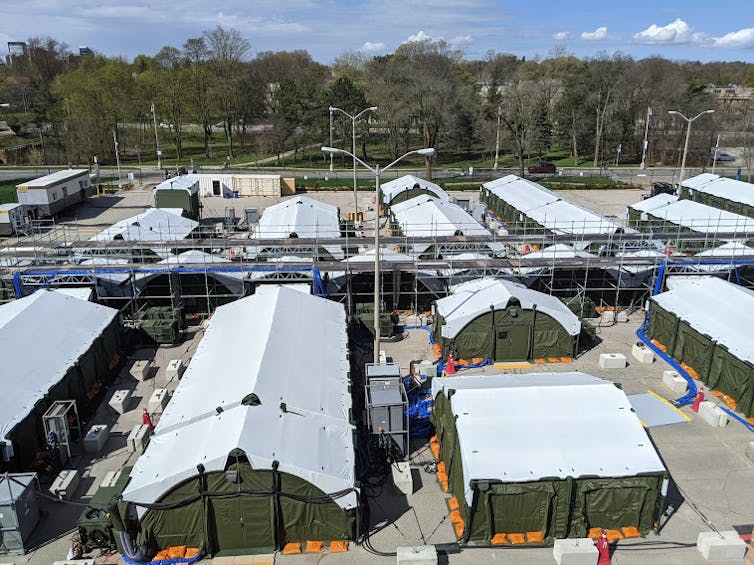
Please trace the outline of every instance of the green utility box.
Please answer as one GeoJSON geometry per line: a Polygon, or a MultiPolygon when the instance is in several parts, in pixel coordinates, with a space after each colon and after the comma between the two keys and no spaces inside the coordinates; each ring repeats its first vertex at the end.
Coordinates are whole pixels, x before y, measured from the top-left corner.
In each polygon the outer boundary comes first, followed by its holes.
{"type": "Polygon", "coordinates": [[[77,523],[81,542],[86,553],[96,549],[115,550],[122,552],[115,537],[112,532],[113,525],[107,510],[123,492],[131,472],[132,466],[127,466],[117,472],[109,473],[79,518],[77,523]]]}

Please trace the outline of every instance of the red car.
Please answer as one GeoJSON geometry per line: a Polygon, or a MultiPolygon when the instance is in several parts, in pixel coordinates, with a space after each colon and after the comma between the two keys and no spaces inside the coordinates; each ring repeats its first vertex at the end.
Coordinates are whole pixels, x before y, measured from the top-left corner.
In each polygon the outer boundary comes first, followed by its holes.
{"type": "Polygon", "coordinates": [[[556,171],[556,166],[552,163],[539,163],[541,164],[528,167],[528,172],[531,174],[554,174],[556,171]]]}

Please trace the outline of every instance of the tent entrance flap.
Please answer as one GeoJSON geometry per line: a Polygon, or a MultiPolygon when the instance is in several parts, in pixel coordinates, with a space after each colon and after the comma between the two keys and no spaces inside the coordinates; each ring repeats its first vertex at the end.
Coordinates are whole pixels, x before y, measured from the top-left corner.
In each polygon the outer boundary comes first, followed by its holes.
{"type": "Polygon", "coordinates": [[[512,360],[527,360],[529,357],[530,345],[529,341],[530,337],[530,327],[527,325],[506,325],[494,327],[495,335],[495,361],[512,360]]]}

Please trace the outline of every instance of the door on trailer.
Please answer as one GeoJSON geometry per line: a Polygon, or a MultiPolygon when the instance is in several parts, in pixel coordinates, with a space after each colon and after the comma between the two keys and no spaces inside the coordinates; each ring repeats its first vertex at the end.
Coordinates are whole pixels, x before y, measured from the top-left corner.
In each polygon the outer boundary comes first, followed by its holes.
{"type": "Polygon", "coordinates": [[[529,343],[529,325],[508,325],[494,328],[495,334],[495,361],[524,361],[528,359],[530,350],[529,343]]]}
{"type": "Polygon", "coordinates": [[[218,180],[213,180],[212,183],[212,192],[214,196],[220,196],[221,194],[221,188],[220,181],[218,180]]]}

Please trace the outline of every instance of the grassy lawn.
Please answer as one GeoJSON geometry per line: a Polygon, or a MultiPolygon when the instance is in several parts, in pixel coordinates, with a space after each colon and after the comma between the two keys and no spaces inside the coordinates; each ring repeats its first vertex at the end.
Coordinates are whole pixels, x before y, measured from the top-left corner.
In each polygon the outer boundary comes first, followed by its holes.
{"type": "Polygon", "coordinates": [[[17,202],[16,185],[20,183],[26,179],[13,179],[9,180],[0,180],[0,203],[6,203],[17,202]]]}

